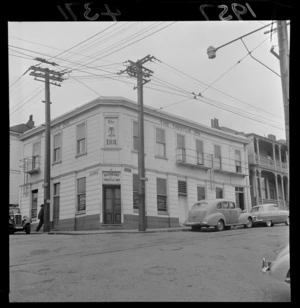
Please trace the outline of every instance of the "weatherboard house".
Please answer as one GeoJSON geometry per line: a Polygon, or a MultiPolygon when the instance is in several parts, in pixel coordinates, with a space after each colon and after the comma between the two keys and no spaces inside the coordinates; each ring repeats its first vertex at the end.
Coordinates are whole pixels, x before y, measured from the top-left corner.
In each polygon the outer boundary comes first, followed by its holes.
{"type": "MultiPolygon", "coordinates": [[[[87,103],[52,120],[51,125],[51,181],[50,218],[53,230],[86,230],[112,228],[137,229],[139,220],[138,175],[138,104],[122,97],[101,97],[87,103]]],[[[145,186],[146,228],[169,227],[180,226],[187,217],[188,209],[198,200],[205,198],[229,198],[244,210],[250,210],[251,206],[247,145],[250,141],[245,137],[226,132],[152,108],[144,105],[145,163],[146,182],[145,186]]],[[[41,125],[23,133],[19,138],[22,144],[22,182],[20,186],[20,207],[22,215],[29,215],[36,224],[38,209],[44,198],[44,155],[45,127],[41,125]]]]}

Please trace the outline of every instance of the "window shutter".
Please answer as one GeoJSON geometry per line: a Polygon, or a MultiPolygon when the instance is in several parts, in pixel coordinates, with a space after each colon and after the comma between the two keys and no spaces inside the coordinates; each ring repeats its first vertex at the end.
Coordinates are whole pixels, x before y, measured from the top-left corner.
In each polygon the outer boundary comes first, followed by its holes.
{"type": "Polygon", "coordinates": [[[178,181],[178,194],[185,195],[187,195],[187,183],[184,181],[178,181]]]}

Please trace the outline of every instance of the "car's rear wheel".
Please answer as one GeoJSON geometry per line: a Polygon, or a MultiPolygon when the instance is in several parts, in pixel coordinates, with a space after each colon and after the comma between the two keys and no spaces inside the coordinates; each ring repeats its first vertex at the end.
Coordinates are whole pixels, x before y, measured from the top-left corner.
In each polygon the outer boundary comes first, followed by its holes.
{"type": "Polygon", "coordinates": [[[287,217],[285,224],[288,226],[290,224],[289,219],[289,217],[287,217]]]}
{"type": "Polygon", "coordinates": [[[216,228],[217,231],[223,231],[225,229],[225,225],[223,220],[219,220],[215,228],[216,228]]]}
{"type": "Polygon", "coordinates": [[[251,228],[253,226],[253,222],[251,218],[249,217],[248,216],[246,224],[243,226],[246,228],[251,228]]]}
{"type": "Polygon", "coordinates": [[[273,226],[273,224],[271,220],[267,220],[269,221],[266,221],[266,226],[269,227],[273,226]]]}

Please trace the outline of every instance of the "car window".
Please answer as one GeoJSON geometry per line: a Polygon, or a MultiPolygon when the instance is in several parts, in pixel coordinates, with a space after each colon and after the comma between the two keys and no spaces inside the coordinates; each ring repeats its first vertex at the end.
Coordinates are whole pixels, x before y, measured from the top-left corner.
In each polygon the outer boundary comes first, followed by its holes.
{"type": "Polygon", "coordinates": [[[203,207],[203,209],[208,207],[208,203],[206,202],[198,202],[192,207],[195,208],[200,208],[201,206],[201,210],[203,207]]]}
{"type": "Polygon", "coordinates": [[[222,203],[218,203],[217,206],[218,209],[222,209],[222,203]]]}
{"type": "Polygon", "coordinates": [[[268,207],[268,211],[274,211],[275,210],[273,205],[272,205],[268,207]]]}
{"type": "Polygon", "coordinates": [[[229,205],[228,202],[222,202],[222,205],[223,209],[229,209],[229,205]]]}
{"type": "Polygon", "coordinates": [[[259,211],[259,207],[254,207],[251,209],[251,213],[258,212],[259,211]]]}
{"type": "Polygon", "coordinates": [[[233,202],[229,202],[229,207],[230,209],[234,209],[235,208],[235,204],[233,202]]]}

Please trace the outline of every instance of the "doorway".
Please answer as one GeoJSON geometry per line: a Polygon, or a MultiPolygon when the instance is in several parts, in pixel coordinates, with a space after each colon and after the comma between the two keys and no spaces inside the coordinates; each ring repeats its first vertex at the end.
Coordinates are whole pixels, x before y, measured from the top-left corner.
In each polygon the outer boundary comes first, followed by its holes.
{"type": "Polygon", "coordinates": [[[242,187],[235,187],[236,200],[236,204],[238,208],[239,207],[242,211],[243,210],[245,209],[244,198],[244,188],[242,187]]]}
{"type": "Polygon", "coordinates": [[[103,223],[106,224],[121,224],[121,201],[120,186],[114,186],[103,186],[103,223]]]}

